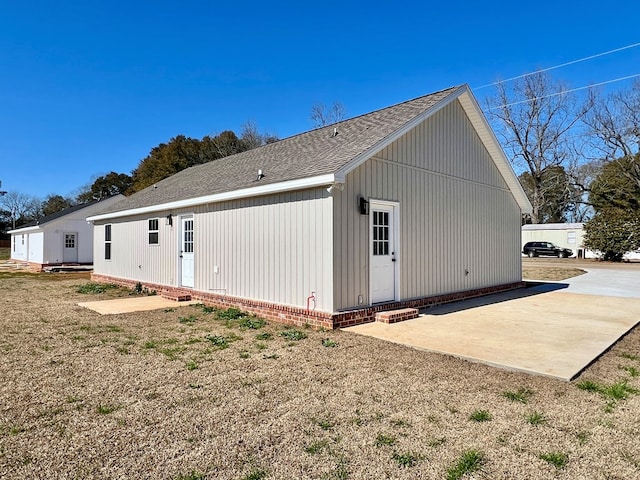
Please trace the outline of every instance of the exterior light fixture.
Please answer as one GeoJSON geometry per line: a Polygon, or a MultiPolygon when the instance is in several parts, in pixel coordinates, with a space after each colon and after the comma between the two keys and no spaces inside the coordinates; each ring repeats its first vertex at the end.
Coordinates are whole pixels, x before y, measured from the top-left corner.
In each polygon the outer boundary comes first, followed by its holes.
{"type": "Polygon", "coordinates": [[[369,201],[364,198],[365,197],[360,197],[359,200],[359,210],[361,215],[369,215],[369,201]]]}

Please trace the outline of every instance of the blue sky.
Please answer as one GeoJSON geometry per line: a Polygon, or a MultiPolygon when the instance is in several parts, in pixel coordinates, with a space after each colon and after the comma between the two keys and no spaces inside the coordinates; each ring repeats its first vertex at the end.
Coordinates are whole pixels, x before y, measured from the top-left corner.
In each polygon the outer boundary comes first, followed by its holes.
{"type": "MultiPolygon", "coordinates": [[[[0,1],[0,178],[3,190],[17,191],[42,198],[49,194],[71,195],[98,176],[112,171],[130,173],[153,147],[179,134],[199,138],[230,129],[239,133],[246,120],[254,121],[260,130],[283,138],[313,128],[309,116],[313,104],[341,101],[350,117],[465,82],[473,87],[640,42],[637,2],[624,0],[615,3],[615,10],[607,10],[608,3],[590,1],[484,2],[377,2],[317,2],[109,1],[0,1]]],[[[549,72],[574,87],[640,73],[640,46],[549,72]]],[[[608,90],[630,87],[632,80],[609,85],[608,90]]],[[[479,100],[493,92],[490,87],[474,91],[479,100]]]]}

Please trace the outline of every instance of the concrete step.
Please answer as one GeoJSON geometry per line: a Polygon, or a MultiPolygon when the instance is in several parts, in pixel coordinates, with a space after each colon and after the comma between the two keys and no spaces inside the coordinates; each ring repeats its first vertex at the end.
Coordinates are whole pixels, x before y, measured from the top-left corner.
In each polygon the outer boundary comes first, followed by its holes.
{"type": "Polygon", "coordinates": [[[412,308],[404,308],[402,309],[392,310],[380,312],[376,313],[375,317],[376,321],[384,323],[390,324],[412,319],[418,318],[419,314],[418,309],[412,308]]]}

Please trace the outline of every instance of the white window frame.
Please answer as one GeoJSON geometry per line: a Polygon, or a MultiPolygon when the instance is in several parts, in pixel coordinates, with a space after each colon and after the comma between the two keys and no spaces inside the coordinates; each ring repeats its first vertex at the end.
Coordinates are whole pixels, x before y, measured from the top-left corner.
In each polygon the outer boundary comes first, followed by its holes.
{"type": "Polygon", "coordinates": [[[159,218],[149,218],[148,221],[148,245],[159,245],[159,227],[160,223],[159,218]],[[155,241],[152,241],[152,236],[155,236],[155,241]],[[155,225],[152,224],[155,223],[155,225]]]}
{"type": "Polygon", "coordinates": [[[112,224],[105,224],[104,235],[104,245],[105,247],[104,252],[104,256],[105,260],[111,260],[112,256],[112,224]]]}

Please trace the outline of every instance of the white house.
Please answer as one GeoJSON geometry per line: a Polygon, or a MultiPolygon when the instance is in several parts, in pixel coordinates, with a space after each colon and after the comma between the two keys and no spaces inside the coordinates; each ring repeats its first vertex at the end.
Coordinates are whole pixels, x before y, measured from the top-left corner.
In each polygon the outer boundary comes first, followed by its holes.
{"type": "Polygon", "coordinates": [[[377,312],[406,307],[416,308],[434,303],[521,287],[520,216],[532,207],[468,86],[454,87],[182,171],[130,197],[104,213],[88,218],[95,224],[94,280],[132,285],[139,282],[168,296],[198,299],[209,304],[235,306],[281,322],[334,328],[373,320],[377,312]]]}
{"type": "Polygon", "coordinates": [[[93,226],[86,221],[87,216],[96,214],[113,205],[124,197],[119,195],[113,197],[74,206],[42,218],[8,232],[11,236],[10,259],[19,262],[28,263],[34,270],[41,270],[46,267],[66,265],[93,264],[93,226]]]}

